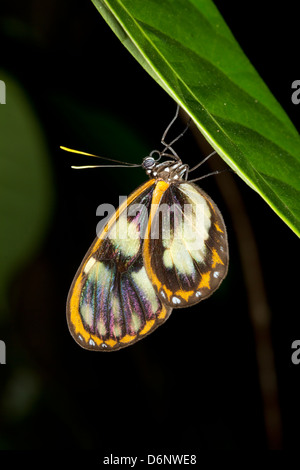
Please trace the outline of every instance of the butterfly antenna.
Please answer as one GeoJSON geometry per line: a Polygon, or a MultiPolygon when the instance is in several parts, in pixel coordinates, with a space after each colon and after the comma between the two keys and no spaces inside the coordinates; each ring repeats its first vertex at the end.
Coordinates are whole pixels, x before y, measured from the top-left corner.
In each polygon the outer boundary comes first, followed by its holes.
{"type": "Polygon", "coordinates": [[[62,150],[77,154],[89,156],[101,159],[112,162],[118,163],[121,165],[97,165],[77,166],[72,166],[73,169],[100,168],[105,167],[107,168],[112,167],[123,167],[121,168],[128,167],[139,167],[143,166],[141,164],[137,164],[125,162],[123,162],[116,160],[92,154],[85,152],[72,149],[63,146],[59,146],[62,150]]]}

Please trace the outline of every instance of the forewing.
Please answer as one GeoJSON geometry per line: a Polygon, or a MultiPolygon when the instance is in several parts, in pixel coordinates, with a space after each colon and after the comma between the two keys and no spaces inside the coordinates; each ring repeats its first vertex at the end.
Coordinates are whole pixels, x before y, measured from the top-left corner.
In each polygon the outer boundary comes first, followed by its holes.
{"type": "Polygon", "coordinates": [[[104,228],[99,238],[95,240],[84,259],[75,277],[70,290],[67,303],[67,318],[70,331],[76,342],[85,349],[108,351],[120,349],[134,343],[149,334],[169,317],[172,309],[161,302],[145,270],[142,253],[143,237],[148,221],[148,213],[155,184],[153,180],[146,183],[136,190],[119,209],[104,228]]]}
{"type": "Polygon", "coordinates": [[[150,217],[151,223],[144,244],[144,262],[148,275],[160,298],[165,304],[175,308],[180,308],[195,304],[211,295],[219,286],[226,275],[228,266],[228,246],[226,230],[222,215],[211,199],[196,185],[190,183],[170,184],[159,197],[152,195],[160,202],[152,207],[150,217]]]}

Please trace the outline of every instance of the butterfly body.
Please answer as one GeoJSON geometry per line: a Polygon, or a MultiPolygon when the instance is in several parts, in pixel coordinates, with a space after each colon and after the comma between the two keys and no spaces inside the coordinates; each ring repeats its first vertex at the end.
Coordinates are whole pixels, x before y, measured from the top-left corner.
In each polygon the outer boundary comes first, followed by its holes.
{"type": "Polygon", "coordinates": [[[90,248],[76,274],[69,293],[67,304],[67,318],[70,331],[77,343],[86,349],[106,351],[117,350],[134,343],[149,334],[166,321],[174,308],[181,308],[195,304],[208,297],[217,289],[227,273],[228,261],[228,245],[225,225],[221,213],[211,199],[196,185],[187,181],[188,168],[178,157],[158,164],[151,155],[143,160],[143,166],[150,179],[133,192],[114,214],[90,248]]]}

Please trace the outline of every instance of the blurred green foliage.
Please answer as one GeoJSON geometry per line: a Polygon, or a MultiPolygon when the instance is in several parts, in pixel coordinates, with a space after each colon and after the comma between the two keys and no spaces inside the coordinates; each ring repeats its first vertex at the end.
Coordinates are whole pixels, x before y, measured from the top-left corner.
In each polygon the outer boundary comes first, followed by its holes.
{"type": "Polygon", "coordinates": [[[43,130],[35,111],[21,84],[14,78],[4,71],[0,69],[0,76],[6,85],[6,104],[0,106],[0,128],[1,132],[0,145],[0,219],[1,223],[0,238],[1,255],[0,266],[0,308],[3,313],[7,300],[6,295],[8,286],[13,276],[38,250],[50,220],[54,195],[48,149],[43,130]]]}

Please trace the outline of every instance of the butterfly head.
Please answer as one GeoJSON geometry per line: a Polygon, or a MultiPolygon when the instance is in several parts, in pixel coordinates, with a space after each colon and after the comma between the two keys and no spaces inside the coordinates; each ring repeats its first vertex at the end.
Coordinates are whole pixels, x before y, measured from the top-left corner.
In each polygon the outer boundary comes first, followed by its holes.
{"type": "Polygon", "coordinates": [[[170,183],[171,182],[185,181],[187,179],[188,171],[188,165],[182,163],[182,161],[177,157],[169,160],[163,162],[159,162],[162,155],[161,153],[157,161],[151,154],[144,158],[142,165],[149,177],[151,178],[163,180],[170,183]]]}

